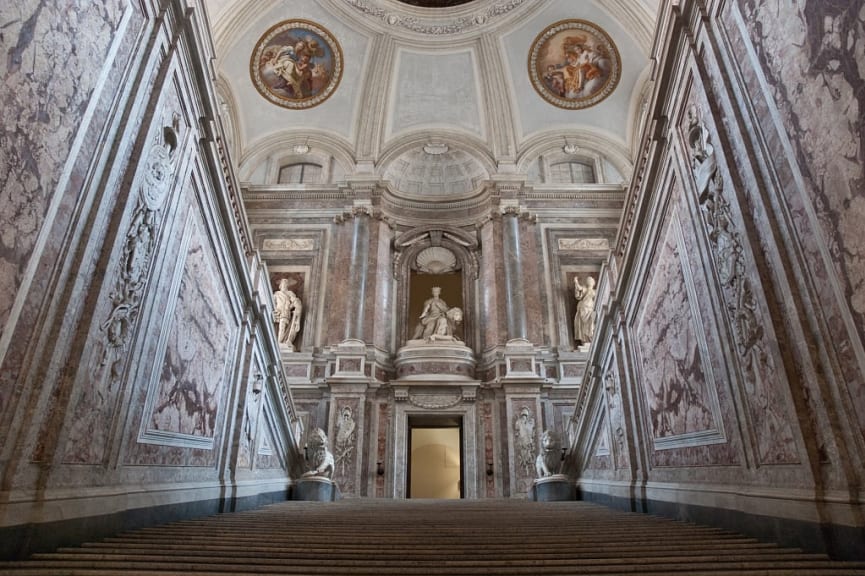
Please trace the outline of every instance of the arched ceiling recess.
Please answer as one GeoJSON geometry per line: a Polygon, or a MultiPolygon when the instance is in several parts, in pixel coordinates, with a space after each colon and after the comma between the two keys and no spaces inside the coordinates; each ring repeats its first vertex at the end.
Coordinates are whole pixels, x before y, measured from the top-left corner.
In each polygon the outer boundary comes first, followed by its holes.
{"type": "Polygon", "coordinates": [[[621,175],[630,175],[633,170],[633,164],[628,147],[618,139],[599,132],[583,129],[569,129],[567,130],[552,130],[537,134],[525,142],[519,151],[516,169],[518,173],[527,173],[529,169],[529,164],[537,159],[540,155],[552,152],[558,153],[563,152],[566,146],[574,146],[576,154],[583,153],[597,154],[610,162],[621,175]]]}
{"type": "Polygon", "coordinates": [[[432,141],[424,145],[408,150],[389,163],[388,167],[384,174],[384,179],[390,182],[393,191],[402,195],[418,197],[460,197],[470,194],[479,188],[489,178],[489,174],[481,162],[468,152],[437,141],[432,141]]]}
{"type": "Polygon", "coordinates": [[[318,161],[326,157],[332,158],[338,166],[337,172],[349,174],[355,171],[356,163],[351,145],[338,137],[324,132],[311,130],[297,131],[289,129],[275,133],[250,144],[238,161],[239,177],[242,181],[258,184],[274,183],[273,176],[283,164],[307,160],[318,161]]]}

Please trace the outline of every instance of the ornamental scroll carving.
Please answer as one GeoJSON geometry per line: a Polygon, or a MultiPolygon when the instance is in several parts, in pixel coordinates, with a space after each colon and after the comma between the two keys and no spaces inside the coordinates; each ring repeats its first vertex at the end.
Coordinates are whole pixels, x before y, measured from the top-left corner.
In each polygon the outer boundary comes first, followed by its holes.
{"type": "Polygon", "coordinates": [[[140,303],[148,277],[157,238],[162,211],[170,190],[170,185],[176,162],[180,116],[174,112],[170,126],[166,126],[158,133],[145,155],[143,182],[139,189],[138,200],[124,242],[114,289],[110,295],[113,306],[108,318],[102,323],[101,330],[106,333],[107,345],[102,363],[104,365],[110,352],[122,350],[126,345],[139,312],[140,303]]]}
{"type": "Polygon", "coordinates": [[[732,329],[737,351],[740,357],[753,424],[756,428],[760,461],[764,463],[784,463],[797,461],[792,431],[784,416],[778,409],[778,401],[773,388],[777,388],[775,362],[766,345],[763,327],[766,323],[759,308],[751,279],[747,276],[742,236],[736,225],[729,201],[725,197],[728,192],[708,130],[701,118],[701,110],[696,105],[689,108],[687,137],[691,159],[691,168],[696,184],[699,204],[709,240],[726,310],[732,329]]]}

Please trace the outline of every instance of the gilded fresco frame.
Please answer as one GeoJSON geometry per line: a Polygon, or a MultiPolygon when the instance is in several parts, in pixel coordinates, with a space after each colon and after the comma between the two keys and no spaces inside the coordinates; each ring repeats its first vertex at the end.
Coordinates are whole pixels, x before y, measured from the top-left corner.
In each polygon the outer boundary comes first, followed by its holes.
{"type": "Polygon", "coordinates": [[[528,72],[531,83],[537,93],[548,103],[563,109],[580,110],[596,105],[611,95],[617,86],[622,74],[621,58],[617,47],[608,33],[599,26],[589,21],[578,19],[566,19],[554,23],[542,31],[531,44],[528,59],[528,72]]]}

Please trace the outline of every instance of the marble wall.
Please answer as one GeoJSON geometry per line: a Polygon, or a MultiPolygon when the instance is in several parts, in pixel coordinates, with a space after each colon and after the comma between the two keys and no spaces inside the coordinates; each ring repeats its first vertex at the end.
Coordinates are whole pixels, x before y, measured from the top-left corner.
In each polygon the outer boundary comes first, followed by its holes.
{"type": "Polygon", "coordinates": [[[656,58],[664,63],[650,108],[651,130],[641,144],[641,161],[627,200],[633,219],[626,220],[610,269],[609,314],[603,316],[586,383],[576,401],[572,462],[587,497],[685,518],[696,518],[844,557],[862,554],[861,506],[863,411],[862,235],[854,228],[861,212],[865,164],[862,145],[865,2],[724,0],[704,3],[686,2],[678,10],[664,9],[656,58]],[[619,429],[627,451],[617,450],[619,429]]]}
{"type": "Polygon", "coordinates": [[[260,260],[243,245],[249,235],[230,170],[222,161],[224,151],[206,53],[187,49],[192,44],[201,46],[206,27],[198,10],[181,10],[180,4],[107,2],[90,5],[26,2],[0,8],[4,29],[6,99],[2,110],[4,130],[0,165],[9,178],[0,199],[0,228],[4,229],[0,261],[2,288],[0,352],[0,486],[0,557],[26,554],[42,547],[93,538],[109,525],[120,531],[134,515],[156,521],[253,504],[276,493],[283,496],[298,465],[295,409],[282,372],[270,323],[268,282],[260,260]]]}

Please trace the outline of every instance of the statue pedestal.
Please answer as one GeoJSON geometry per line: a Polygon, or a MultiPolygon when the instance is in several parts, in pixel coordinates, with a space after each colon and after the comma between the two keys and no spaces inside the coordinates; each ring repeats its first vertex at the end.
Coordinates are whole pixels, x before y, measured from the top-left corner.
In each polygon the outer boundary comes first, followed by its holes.
{"type": "Polygon", "coordinates": [[[427,381],[440,379],[449,381],[458,380],[472,380],[475,372],[475,361],[473,351],[461,342],[426,342],[422,340],[410,340],[406,345],[398,350],[395,361],[397,379],[404,381],[414,379],[427,381]]]}
{"type": "Polygon", "coordinates": [[[565,475],[559,474],[536,479],[533,482],[528,495],[530,500],[543,502],[566,501],[576,500],[576,489],[575,484],[565,475]]]}
{"type": "Polygon", "coordinates": [[[327,502],[341,499],[341,494],[337,485],[331,479],[321,476],[308,476],[297,479],[291,487],[290,496],[290,500],[301,501],[322,501],[327,502]]]}

